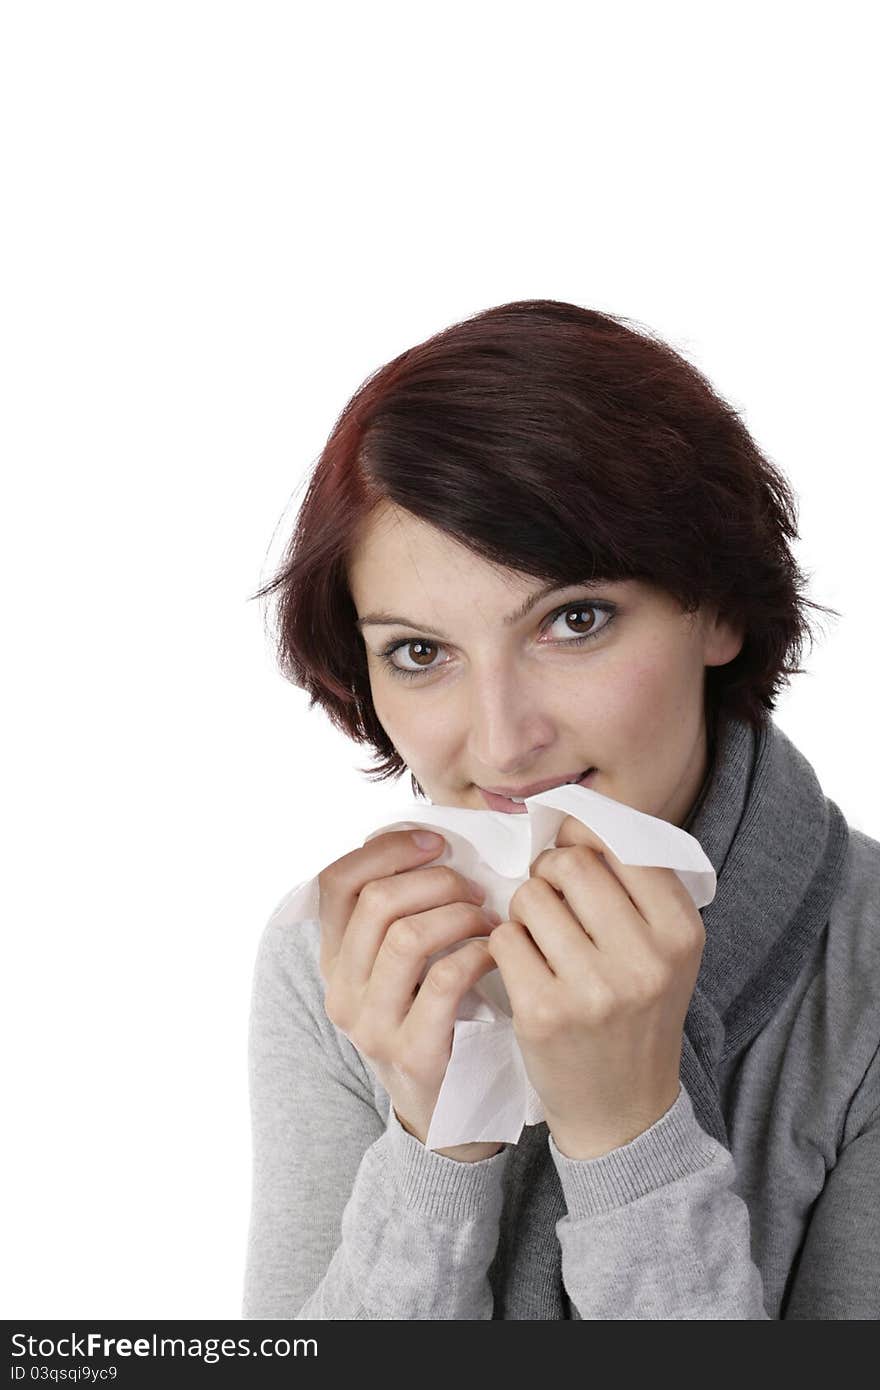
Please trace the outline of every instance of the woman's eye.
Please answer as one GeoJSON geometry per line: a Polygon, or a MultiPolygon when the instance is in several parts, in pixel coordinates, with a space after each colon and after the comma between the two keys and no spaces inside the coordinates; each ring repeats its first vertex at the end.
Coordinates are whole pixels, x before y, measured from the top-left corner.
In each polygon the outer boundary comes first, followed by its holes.
{"type": "MultiPolygon", "coordinates": [[[[610,604],[591,602],[587,603],[577,602],[567,605],[553,614],[545,625],[544,631],[551,631],[557,624],[561,625],[560,631],[569,635],[560,637],[548,645],[579,646],[597,637],[608,628],[614,616],[614,608],[610,604]],[[597,621],[597,614],[605,614],[605,622],[597,621]]],[[[418,677],[445,666],[446,662],[436,660],[436,654],[445,650],[440,644],[424,638],[397,641],[380,653],[380,658],[393,674],[405,677],[418,677]],[[399,654],[412,660],[413,666],[402,665],[394,658],[399,654]]]]}
{"type": "Polygon", "coordinates": [[[410,675],[418,675],[420,671],[431,670],[442,664],[431,659],[436,652],[443,650],[442,646],[427,639],[412,639],[381,654],[388,666],[397,674],[410,675]],[[416,663],[416,668],[401,666],[391,659],[393,655],[399,654],[410,656],[416,663]]]}
{"type": "Polygon", "coordinates": [[[612,615],[612,609],[593,603],[577,603],[568,606],[553,619],[550,625],[551,629],[558,623],[563,623],[561,630],[563,634],[568,634],[568,642],[589,638],[597,635],[609,625],[612,615]],[[597,623],[596,613],[604,613],[606,618],[604,623],[597,623]]]}

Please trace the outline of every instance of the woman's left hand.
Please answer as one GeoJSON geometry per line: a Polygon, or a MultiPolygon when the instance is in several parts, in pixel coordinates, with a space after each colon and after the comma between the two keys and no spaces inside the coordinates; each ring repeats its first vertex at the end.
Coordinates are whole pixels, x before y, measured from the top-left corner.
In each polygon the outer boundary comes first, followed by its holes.
{"type": "Polygon", "coordinates": [[[560,1152],[571,1158],[595,1158],[631,1141],[665,1114],[678,1097],[684,1022],[696,982],[706,937],[701,915],[675,872],[668,868],[624,865],[582,821],[566,816],[553,848],[546,850],[531,864],[530,877],[512,894],[508,919],[492,929],[487,946],[499,969],[511,1003],[514,1029],[530,1080],[543,1102],[547,1125],[560,1152]]]}

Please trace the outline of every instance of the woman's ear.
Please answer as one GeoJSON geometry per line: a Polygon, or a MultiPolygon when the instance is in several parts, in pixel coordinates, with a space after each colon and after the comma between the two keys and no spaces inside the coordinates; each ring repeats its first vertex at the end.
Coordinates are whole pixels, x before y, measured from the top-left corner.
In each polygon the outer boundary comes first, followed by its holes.
{"type": "Polygon", "coordinates": [[[744,629],[731,618],[723,617],[716,611],[711,611],[706,624],[706,632],[704,644],[704,665],[709,666],[723,666],[734,660],[741,650],[745,639],[744,629]]]}

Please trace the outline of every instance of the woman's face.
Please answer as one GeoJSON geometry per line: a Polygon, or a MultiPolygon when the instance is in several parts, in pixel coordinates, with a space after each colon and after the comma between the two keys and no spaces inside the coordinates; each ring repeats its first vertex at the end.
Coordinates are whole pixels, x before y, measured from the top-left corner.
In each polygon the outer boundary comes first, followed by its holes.
{"type": "Polygon", "coordinates": [[[728,663],[740,650],[742,637],[705,611],[685,616],[668,594],[636,581],[568,585],[542,595],[526,613],[512,615],[545,587],[532,576],[492,565],[407,511],[382,503],[363,528],[349,565],[349,583],[365,645],[375,713],[391,741],[433,804],[487,810],[480,787],[523,788],[539,782],[566,780],[589,768],[597,769],[589,784],[606,796],[680,826],[686,820],[707,771],[707,740],[704,716],[704,667],[728,663]]]}

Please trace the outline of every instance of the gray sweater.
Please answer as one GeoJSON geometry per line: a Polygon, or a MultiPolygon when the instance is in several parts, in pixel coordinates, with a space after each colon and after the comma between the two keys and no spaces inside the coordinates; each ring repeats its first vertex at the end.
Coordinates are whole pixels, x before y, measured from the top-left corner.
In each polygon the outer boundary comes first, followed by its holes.
{"type": "MultiPolygon", "coordinates": [[[[876,1319],[880,1311],[880,843],[850,827],[843,873],[826,926],[795,982],[759,1035],[726,1060],[717,1081],[730,1144],[726,1148],[700,1126],[684,1082],[670,1111],[632,1142],[595,1160],[571,1160],[560,1153],[548,1131],[545,1143],[561,1184],[565,1213],[554,1225],[570,1316],[581,1319],[876,1319]]],[[[463,1164],[428,1150],[399,1124],[386,1094],[353,1044],[326,1017],[318,962],[319,924],[285,917],[286,895],[262,931],[254,972],[249,1042],[254,1181],[242,1312],[245,1319],[489,1319],[500,1316],[489,1274],[505,1218],[505,1175],[515,1146],[479,1163],[463,1164]]],[[[725,826],[712,823],[713,863],[721,867],[738,825],[725,826]]],[[[536,1251],[534,1280],[545,1277],[536,1251]]]]}

